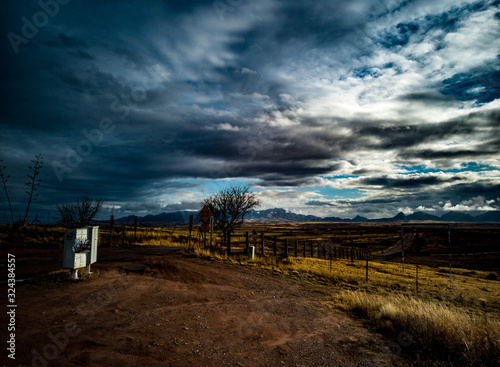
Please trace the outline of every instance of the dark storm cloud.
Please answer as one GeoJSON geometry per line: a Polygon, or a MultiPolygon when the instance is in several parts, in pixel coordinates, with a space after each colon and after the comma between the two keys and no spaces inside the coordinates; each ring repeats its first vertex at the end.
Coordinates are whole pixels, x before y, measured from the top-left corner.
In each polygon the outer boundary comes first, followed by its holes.
{"type": "Polygon", "coordinates": [[[446,96],[452,96],[459,100],[476,100],[482,103],[492,101],[500,97],[500,91],[499,87],[500,83],[500,70],[487,73],[483,73],[476,75],[457,74],[443,81],[444,87],[439,91],[446,96]]]}
{"type": "Polygon", "coordinates": [[[450,179],[445,180],[435,176],[430,176],[426,177],[418,177],[404,178],[402,177],[397,179],[385,177],[365,178],[360,181],[363,184],[371,186],[382,186],[388,188],[406,188],[410,189],[426,187],[447,182],[447,183],[451,183],[462,180],[460,177],[454,177],[450,179]]]}
{"type": "MultiPolygon", "coordinates": [[[[165,194],[198,189],[205,180],[245,177],[256,180],[261,188],[317,186],[319,176],[330,175],[346,169],[345,161],[362,152],[376,160],[379,153],[401,160],[433,159],[446,161],[492,159],[498,150],[498,111],[478,112],[440,122],[428,117],[418,123],[403,115],[388,120],[375,114],[342,113],[313,105],[326,92],[334,107],[344,92],[329,92],[329,88],[339,83],[382,80],[389,75],[419,74],[423,72],[384,54],[417,44],[424,39],[437,51],[445,48],[447,33],[460,31],[461,21],[492,6],[491,2],[467,4],[459,8],[443,5],[437,13],[413,15],[413,11],[428,8],[426,2],[347,1],[291,2],[279,1],[225,2],[224,14],[210,1],[177,1],[123,2],[74,0],[65,5],[15,53],[6,36],[1,44],[1,154],[14,176],[23,178],[25,167],[36,153],[42,152],[47,159],[44,171],[45,195],[40,201],[47,207],[83,192],[115,203],[140,203],[133,208],[163,208],[153,201],[165,194]],[[67,165],[78,149],[82,152],[91,132],[103,137],[91,143],[91,153],[85,154],[59,179],[52,167],[54,162],[67,165]],[[462,139],[468,136],[482,142],[468,149],[462,147],[443,151],[430,145],[449,139],[462,139]],[[112,131],[99,132],[101,121],[111,121],[112,131]]],[[[408,88],[387,99],[401,106],[428,106],[443,110],[460,108],[465,100],[485,104],[498,99],[498,71],[489,64],[455,72],[429,83],[433,88],[408,88]]],[[[23,17],[30,19],[41,9],[36,0],[24,2],[8,1],[1,2],[1,34],[22,33],[23,17]]],[[[362,185],[415,190],[442,184],[438,178],[405,179],[382,179],[368,176],[362,185]]],[[[354,175],[386,173],[387,166],[374,164],[369,167],[352,165],[354,175]]],[[[22,194],[24,183],[20,182],[12,191],[22,194]]],[[[367,91],[359,89],[357,100],[367,91]]],[[[177,200],[187,204],[196,200],[177,200]]]]}
{"type": "Polygon", "coordinates": [[[475,128],[472,124],[452,121],[447,123],[418,125],[378,126],[372,126],[360,129],[358,133],[359,136],[375,136],[382,141],[375,146],[382,150],[406,147],[420,144],[423,142],[430,142],[442,139],[446,137],[457,135],[471,134],[475,128]]]}
{"type": "Polygon", "coordinates": [[[399,98],[401,101],[416,102],[426,104],[449,104],[455,100],[452,96],[446,96],[442,94],[435,92],[413,92],[402,96],[399,98]]]}
{"type": "Polygon", "coordinates": [[[278,162],[270,160],[265,162],[251,162],[242,166],[242,172],[246,177],[247,173],[251,177],[260,177],[263,181],[258,185],[263,186],[293,186],[298,187],[313,183],[315,176],[323,175],[336,170],[340,166],[337,164],[329,164],[322,166],[313,166],[310,161],[305,161],[295,160],[293,165],[288,162],[278,162]]]}
{"type": "Polygon", "coordinates": [[[59,33],[54,39],[49,40],[44,43],[49,46],[68,49],[71,48],[87,48],[88,46],[86,42],[78,38],[69,36],[63,33],[59,33]]]}
{"type": "Polygon", "coordinates": [[[452,149],[443,151],[425,150],[415,150],[403,151],[398,155],[402,158],[408,158],[431,159],[437,159],[466,158],[468,157],[472,159],[476,157],[492,155],[496,155],[498,151],[490,151],[474,150],[470,149],[466,150],[462,149],[452,149]]]}
{"type": "Polygon", "coordinates": [[[328,202],[319,200],[312,200],[307,202],[306,201],[305,205],[310,206],[316,206],[320,207],[329,206],[334,206],[334,205],[328,202]]]}
{"type": "MultiPolygon", "coordinates": [[[[378,125],[363,127],[358,130],[356,136],[360,137],[369,136],[377,137],[378,142],[369,144],[372,149],[389,150],[398,149],[400,158],[421,158],[425,159],[444,158],[486,157],[496,155],[499,135],[499,131],[495,127],[500,119],[500,112],[498,110],[485,113],[473,113],[465,117],[452,120],[438,124],[400,125],[393,126],[387,125],[382,122],[378,125]],[[471,149],[462,149],[450,148],[445,151],[440,150],[412,148],[423,143],[430,143],[453,137],[472,137],[476,134],[483,134],[483,130],[489,131],[486,140],[478,147],[471,149]]],[[[354,145],[359,146],[366,146],[360,138],[354,145]]]]}
{"type": "Polygon", "coordinates": [[[406,24],[400,23],[395,26],[394,32],[387,34],[381,42],[382,45],[387,48],[399,46],[404,46],[408,44],[410,37],[418,31],[420,27],[417,23],[411,22],[406,24]]]}

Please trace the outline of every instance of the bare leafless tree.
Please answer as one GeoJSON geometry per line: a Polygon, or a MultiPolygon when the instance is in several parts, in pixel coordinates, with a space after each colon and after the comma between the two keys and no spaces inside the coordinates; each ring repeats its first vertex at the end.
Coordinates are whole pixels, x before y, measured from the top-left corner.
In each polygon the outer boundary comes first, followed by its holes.
{"type": "Polygon", "coordinates": [[[68,228],[73,228],[86,226],[90,224],[93,219],[97,216],[102,207],[102,199],[95,200],[85,195],[84,196],[78,197],[74,203],[58,205],[57,208],[58,214],[55,219],[58,224],[68,228]]]}
{"type": "Polygon", "coordinates": [[[13,211],[10,199],[8,190],[6,185],[10,176],[5,176],[3,170],[7,169],[5,165],[2,165],[3,161],[4,160],[0,160],[0,179],[1,177],[3,187],[6,195],[10,210],[12,222],[13,225],[15,221],[13,211]]]}
{"type": "Polygon", "coordinates": [[[245,217],[252,209],[260,204],[260,201],[256,198],[256,194],[252,192],[248,186],[235,186],[222,190],[215,194],[210,195],[207,199],[204,200],[204,204],[210,209],[214,218],[214,224],[223,234],[224,241],[226,241],[228,232],[229,232],[242,225],[245,217]]]}
{"type": "Polygon", "coordinates": [[[27,167],[33,172],[27,175],[29,181],[25,184],[31,189],[26,192],[29,196],[27,207],[24,219],[22,223],[26,223],[28,216],[29,211],[32,201],[36,200],[39,195],[37,192],[42,180],[38,178],[41,168],[43,168],[43,158],[41,154],[36,155],[34,160],[31,161],[33,165],[27,167]]]}

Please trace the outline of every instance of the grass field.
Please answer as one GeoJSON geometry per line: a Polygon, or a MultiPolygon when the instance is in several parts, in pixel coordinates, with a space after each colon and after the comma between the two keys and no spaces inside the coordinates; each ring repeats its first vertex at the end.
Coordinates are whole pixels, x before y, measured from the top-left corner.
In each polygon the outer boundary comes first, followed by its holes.
{"type": "MultiPolygon", "coordinates": [[[[214,234],[212,252],[202,247],[193,231],[192,243],[197,248],[185,255],[243,266],[255,267],[282,276],[303,279],[314,287],[320,287],[326,293],[325,304],[333,309],[341,309],[357,314],[372,326],[394,338],[393,346],[396,352],[407,356],[412,366],[500,366],[500,257],[500,225],[467,225],[463,224],[452,227],[450,243],[446,229],[419,230],[405,257],[405,270],[403,274],[401,256],[389,261],[369,261],[368,266],[368,281],[366,261],[340,259],[328,260],[306,257],[258,256],[250,262],[243,254],[226,256],[220,237],[214,234]],[[452,281],[449,275],[449,252],[452,248],[452,281]]],[[[393,246],[402,237],[397,224],[364,225],[326,223],[322,224],[301,224],[266,226],[254,225],[246,226],[233,235],[234,248],[243,248],[243,236],[247,231],[256,245],[261,232],[265,232],[266,242],[275,237],[282,244],[286,238],[291,244],[295,241],[325,241],[336,246],[354,248],[367,253],[376,254],[393,246]]],[[[139,227],[136,233],[132,227],[117,226],[114,230],[112,246],[132,245],[151,246],[187,246],[189,233],[186,227],[150,228],[139,227]]],[[[64,228],[46,227],[27,227],[12,235],[24,243],[41,248],[62,248],[64,228]]],[[[100,245],[110,246],[110,232],[103,229],[100,233],[100,245]]]]}
{"type": "Polygon", "coordinates": [[[251,262],[242,255],[229,257],[224,254],[216,254],[205,249],[195,249],[195,256],[214,261],[223,261],[238,265],[255,267],[274,272],[277,276],[295,277],[309,282],[312,286],[326,288],[329,296],[324,302],[334,308],[339,308],[359,315],[373,326],[396,340],[394,344],[395,352],[407,354],[413,365],[431,366],[438,365],[467,366],[497,366],[500,362],[500,281],[487,279],[490,273],[482,271],[473,271],[456,268],[450,283],[447,269],[419,266],[417,288],[416,267],[408,266],[403,274],[401,264],[369,262],[367,282],[365,261],[335,260],[292,258],[282,259],[270,256],[256,258],[251,262]]]}

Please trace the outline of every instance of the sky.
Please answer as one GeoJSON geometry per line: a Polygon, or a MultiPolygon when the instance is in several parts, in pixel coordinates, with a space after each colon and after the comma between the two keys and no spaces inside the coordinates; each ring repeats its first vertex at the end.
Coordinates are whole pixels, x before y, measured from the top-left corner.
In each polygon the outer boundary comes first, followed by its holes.
{"type": "MultiPolygon", "coordinates": [[[[359,214],[372,219],[421,211],[437,215],[450,211],[488,211],[500,209],[500,1],[423,0],[417,1],[376,0],[320,1],[248,0],[191,1],[1,0],[1,60],[0,154],[15,215],[23,215],[27,205],[26,176],[30,162],[40,152],[44,158],[38,200],[31,205],[30,218],[37,214],[43,219],[55,215],[56,206],[82,195],[104,199],[104,216],[113,211],[116,217],[200,209],[203,198],[228,186],[249,185],[261,201],[260,209],[279,207],[296,213],[351,218],[359,214]]],[[[0,222],[11,216],[4,191],[0,193],[0,222]]]]}

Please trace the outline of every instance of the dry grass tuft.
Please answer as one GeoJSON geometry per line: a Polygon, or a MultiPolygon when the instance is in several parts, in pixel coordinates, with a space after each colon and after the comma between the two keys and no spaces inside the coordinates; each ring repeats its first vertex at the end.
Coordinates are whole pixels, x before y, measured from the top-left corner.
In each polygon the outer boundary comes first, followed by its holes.
{"type": "Polygon", "coordinates": [[[431,360],[435,359],[448,360],[455,366],[498,366],[500,361],[500,322],[488,320],[484,317],[474,316],[461,309],[450,307],[431,301],[426,301],[403,295],[388,295],[384,296],[369,294],[358,291],[344,291],[335,297],[343,309],[352,311],[374,323],[378,329],[390,332],[394,337],[402,332],[408,333],[411,339],[411,347],[417,351],[422,358],[431,360]]]}

